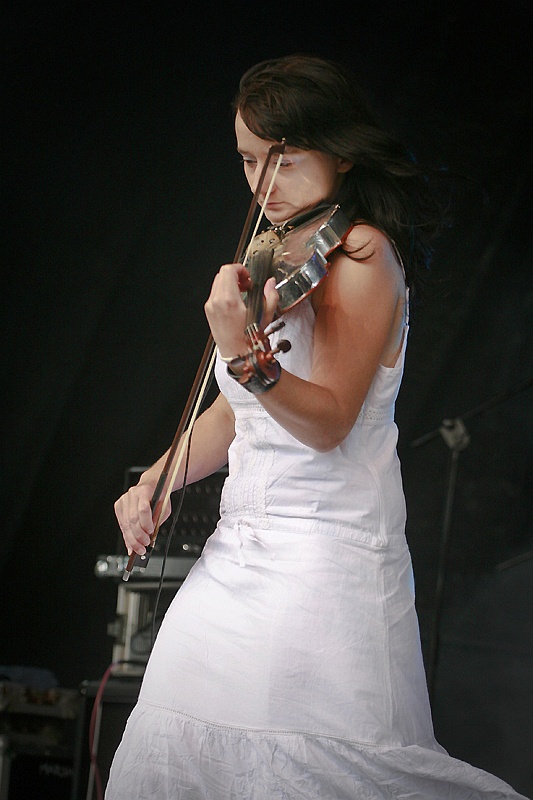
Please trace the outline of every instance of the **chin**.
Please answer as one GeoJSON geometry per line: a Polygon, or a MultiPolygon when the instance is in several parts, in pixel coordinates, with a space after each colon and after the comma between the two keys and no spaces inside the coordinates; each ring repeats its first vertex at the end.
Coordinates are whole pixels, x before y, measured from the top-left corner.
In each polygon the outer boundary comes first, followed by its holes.
{"type": "Polygon", "coordinates": [[[268,209],[264,210],[264,215],[271,224],[279,226],[288,221],[300,213],[300,210],[294,208],[286,204],[280,205],[279,208],[268,209]]]}
{"type": "Polygon", "coordinates": [[[280,225],[287,221],[287,219],[291,219],[290,215],[288,218],[286,214],[277,213],[274,211],[270,212],[264,211],[264,217],[273,225],[280,225]]]}

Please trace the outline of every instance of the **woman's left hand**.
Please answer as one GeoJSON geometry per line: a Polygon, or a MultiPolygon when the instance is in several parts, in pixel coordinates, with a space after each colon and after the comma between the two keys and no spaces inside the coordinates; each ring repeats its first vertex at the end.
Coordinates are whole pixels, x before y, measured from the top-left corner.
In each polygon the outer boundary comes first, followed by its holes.
{"type": "MultiPolygon", "coordinates": [[[[245,333],[247,322],[247,310],[242,298],[241,293],[250,289],[251,284],[249,272],[242,264],[227,264],[222,266],[214,280],[209,297],[204,307],[213,338],[222,356],[227,358],[245,354],[249,348],[245,333]]],[[[266,282],[264,289],[264,311],[261,323],[263,328],[272,321],[278,302],[278,294],[275,288],[275,281],[273,277],[266,282]]]]}

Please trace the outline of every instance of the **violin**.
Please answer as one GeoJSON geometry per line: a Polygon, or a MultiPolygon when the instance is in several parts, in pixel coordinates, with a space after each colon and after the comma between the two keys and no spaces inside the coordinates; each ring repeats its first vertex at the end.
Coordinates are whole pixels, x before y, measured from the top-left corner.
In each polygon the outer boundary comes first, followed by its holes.
{"type": "Polygon", "coordinates": [[[269,277],[274,276],[279,297],[278,314],[283,314],[305,298],[320,285],[327,275],[329,270],[328,256],[343,244],[353,226],[348,220],[338,205],[327,205],[323,204],[309,212],[299,215],[280,226],[271,228],[255,237],[252,243],[250,262],[247,266],[251,275],[252,283],[261,287],[269,277]],[[270,274],[258,276],[253,257],[266,249],[272,250],[270,274]]]}
{"type": "MultiPolygon", "coordinates": [[[[247,307],[247,321],[245,332],[249,347],[247,356],[234,358],[229,363],[229,374],[252,392],[258,394],[268,390],[276,383],[280,376],[280,367],[274,356],[280,352],[287,352],[292,345],[285,339],[278,341],[276,350],[271,351],[269,340],[260,326],[264,284],[268,278],[275,277],[279,300],[275,316],[279,317],[313,292],[327,276],[329,269],[328,256],[344,242],[352,227],[338,205],[323,205],[302,214],[277,227],[272,227],[252,240],[246,265],[251,276],[252,290],[242,295],[247,307]]],[[[282,322],[270,328],[271,333],[283,326],[282,322]]]]}
{"type": "MultiPolygon", "coordinates": [[[[278,153],[278,168],[285,146],[283,142],[271,147],[251,203],[234,259],[234,263],[244,263],[250,273],[252,288],[242,296],[247,307],[247,324],[245,332],[250,345],[250,357],[248,370],[254,370],[262,375],[267,386],[274,369],[280,369],[274,353],[290,350],[290,343],[281,340],[276,351],[271,351],[267,338],[260,326],[264,284],[271,277],[275,278],[279,299],[276,317],[280,316],[312,293],[327,276],[329,268],[328,256],[343,243],[353,227],[338,205],[321,205],[292,219],[280,226],[268,228],[264,233],[253,236],[244,256],[244,243],[248,237],[255,208],[270,159],[278,153]]],[[[189,445],[193,427],[209,385],[216,357],[216,347],[211,336],[206,347],[182,417],[151,500],[152,515],[154,527],[150,543],[143,555],[131,554],[122,576],[123,580],[128,580],[134,567],[146,568],[159,530],[161,513],[168,501],[179,469],[189,445]]],[[[249,379],[245,366],[243,374],[239,379],[242,384],[249,379]]],[[[274,170],[271,187],[276,175],[274,170]]]]}

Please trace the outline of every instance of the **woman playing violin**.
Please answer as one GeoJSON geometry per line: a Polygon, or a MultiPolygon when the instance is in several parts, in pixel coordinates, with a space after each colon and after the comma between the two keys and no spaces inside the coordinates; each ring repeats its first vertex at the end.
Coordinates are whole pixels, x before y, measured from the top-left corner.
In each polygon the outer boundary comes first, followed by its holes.
{"type": "MultiPolygon", "coordinates": [[[[286,142],[274,182],[269,186],[270,167],[258,197],[266,219],[276,228],[323,203],[338,204],[352,225],[342,245],[332,252],[328,277],[292,308],[280,314],[276,278],[265,280],[261,325],[272,353],[270,381],[252,364],[244,295],[254,283],[245,264],[225,264],[215,277],[205,310],[218,353],[215,373],[221,394],[194,424],[186,481],[192,483],[229,464],[229,474],[222,491],[219,524],[166,614],[146,670],[140,695],[114,760],[106,800],[145,798],[203,800],[295,798],[519,798],[500,780],[448,756],[434,739],[416,619],[411,562],[405,538],[405,506],[398,460],[394,405],[401,381],[408,330],[408,294],[418,286],[428,263],[430,236],[439,229],[440,214],[425,177],[397,142],[379,126],[351,75],[338,65],[313,57],[293,56],[260,63],[243,76],[235,102],[235,136],[249,186],[254,192],[271,144],[286,142]],[[281,336],[292,345],[285,353],[277,346],[281,336]]],[[[128,553],[144,554],[154,528],[150,503],[165,457],[160,458],[115,505],[128,553]]],[[[174,488],[181,486],[185,471],[180,467],[174,488]]]]}

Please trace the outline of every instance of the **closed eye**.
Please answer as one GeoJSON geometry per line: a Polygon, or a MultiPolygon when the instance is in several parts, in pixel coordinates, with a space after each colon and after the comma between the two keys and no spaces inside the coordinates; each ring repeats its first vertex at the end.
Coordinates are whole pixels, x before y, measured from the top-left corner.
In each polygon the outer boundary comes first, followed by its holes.
{"type": "MultiPolygon", "coordinates": [[[[246,167],[253,166],[257,164],[257,160],[252,158],[246,157],[241,157],[240,162],[246,167]]],[[[294,166],[294,162],[285,160],[280,163],[280,168],[286,168],[294,166]]],[[[275,161],[274,164],[275,166],[275,161]]]]}

